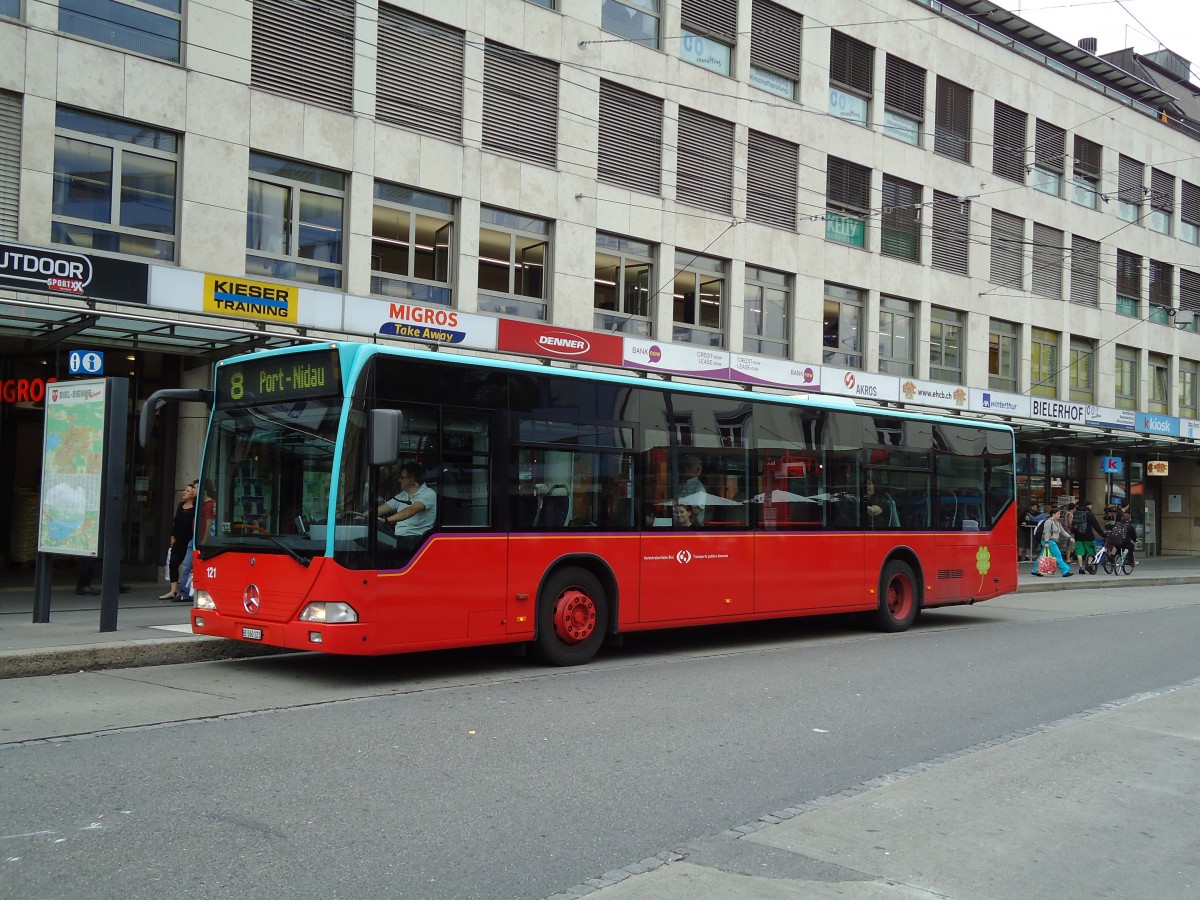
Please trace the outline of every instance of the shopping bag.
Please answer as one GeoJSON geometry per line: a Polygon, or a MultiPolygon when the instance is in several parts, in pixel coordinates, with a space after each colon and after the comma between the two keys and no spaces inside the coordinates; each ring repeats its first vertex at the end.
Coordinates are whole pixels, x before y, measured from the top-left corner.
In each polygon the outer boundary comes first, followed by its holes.
{"type": "Polygon", "coordinates": [[[1058,565],[1047,543],[1043,548],[1042,554],[1038,557],[1037,568],[1038,573],[1044,575],[1052,574],[1057,571],[1058,565]]]}
{"type": "Polygon", "coordinates": [[[165,561],[163,569],[162,569],[164,581],[168,583],[170,582],[170,568],[171,548],[168,546],[166,553],[165,561]]]}

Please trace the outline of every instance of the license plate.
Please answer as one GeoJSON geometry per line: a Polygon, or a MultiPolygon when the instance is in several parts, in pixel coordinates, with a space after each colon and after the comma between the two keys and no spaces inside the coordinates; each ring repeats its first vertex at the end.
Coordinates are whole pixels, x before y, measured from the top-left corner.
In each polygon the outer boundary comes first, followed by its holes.
{"type": "Polygon", "coordinates": [[[263,630],[259,628],[242,627],[241,632],[242,639],[255,640],[262,640],[263,636],[263,630]]]}

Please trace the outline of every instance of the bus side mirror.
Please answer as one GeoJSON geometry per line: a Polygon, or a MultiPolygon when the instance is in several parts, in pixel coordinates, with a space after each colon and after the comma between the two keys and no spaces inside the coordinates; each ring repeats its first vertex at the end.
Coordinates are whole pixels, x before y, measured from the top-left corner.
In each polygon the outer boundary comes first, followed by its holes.
{"type": "Polygon", "coordinates": [[[398,445],[404,415],[400,410],[390,409],[375,409],[370,412],[369,424],[370,462],[371,467],[394,465],[398,458],[398,445]]]}

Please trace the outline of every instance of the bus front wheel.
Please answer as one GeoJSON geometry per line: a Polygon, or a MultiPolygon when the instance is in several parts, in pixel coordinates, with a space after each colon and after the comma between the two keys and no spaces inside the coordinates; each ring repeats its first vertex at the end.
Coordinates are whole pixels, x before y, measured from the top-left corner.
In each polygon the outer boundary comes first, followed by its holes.
{"type": "Polygon", "coordinates": [[[546,662],[561,666],[579,665],[588,661],[595,655],[604,639],[608,623],[608,603],[603,589],[597,577],[582,569],[568,568],[555,573],[546,583],[539,598],[536,646],[537,654],[546,662]]]}
{"type": "Polygon", "coordinates": [[[889,632],[900,632],[910,627],[917,618],[920,604],[918,588],[913,571],[907,563],[894,559],[886,565],[881,575],[879,605],[877,616],[881,630],[889,632]]]}

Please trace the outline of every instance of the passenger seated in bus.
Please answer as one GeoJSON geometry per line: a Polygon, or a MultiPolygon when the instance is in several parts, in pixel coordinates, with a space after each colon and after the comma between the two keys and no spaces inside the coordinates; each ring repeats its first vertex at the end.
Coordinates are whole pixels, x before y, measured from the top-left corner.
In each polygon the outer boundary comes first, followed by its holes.
{"type": "Polygon", "coordinates": [[[694,507],[678,504],[674,508],[674,526],[678,529],[684,529],[686,530],[700,528],[703,522],[697,518],[694,507]]]}
{"type": "Polygon", "coordinates": [[[895,501],[886,491],[876,491],[872,474],[867,474],[866,488],[863,500],[867,526],[871,528],[900,528],[900,522],[895,501]]]}
{"type": "Polygon", "coordinates": [[[422,482],[423,472],[420,466],[413,463],[405,463],[399,467],[400,491],[391,499],[385,501],[378,506],[376,513],[381,523],[394,523],[394,532],[398,546],[414,546],[422,536],[433,528],[435,522],[437,498],[435,492],[422,482]]]}
{"type": "Polygon", "coordinates": [[[704,524],[707,491],[701,479],[702,466],[700,461],[697,457],[689,455],[682,458],[680,462],[680,472],[684,480],[681,485],[678,496],[681,502],[685,501],[690,511],[690,518],[698,525],[704,524]]]}

